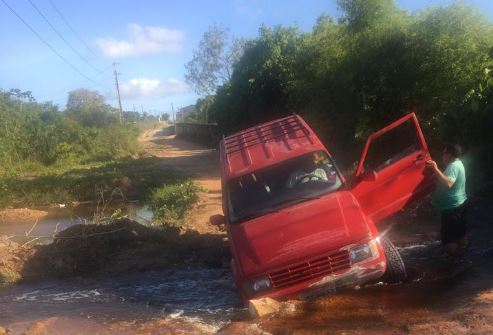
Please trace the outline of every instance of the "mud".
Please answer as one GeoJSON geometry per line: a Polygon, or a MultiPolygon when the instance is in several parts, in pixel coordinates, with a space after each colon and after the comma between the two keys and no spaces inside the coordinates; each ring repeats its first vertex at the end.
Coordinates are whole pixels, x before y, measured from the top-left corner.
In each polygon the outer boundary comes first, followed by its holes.
{"type": "Polygon", "coordinates": [[[196,266],[202,265],[220,267],[223,261],[222,248],[224,243],[222,235],[204,234],[189,230],[183,231],[175,227],[168,227],[160,228],[148,227],[127,219],[121,219],[105,224],[83,224],[70,227],[56,235],[53,242],[47,245],[37,245],[20,253],[25,260],[20,273],[25,280],[36,280],[55,277],[86,277],[103,276],[166,268],[192,264],[196,266]]]}
{"type": "Polygon", "coordinates": [[[10,208],[5,209],[0,209],[0,225],[6,224],[10,224],[14,222],[18,224],[23,224],[30,223],[32,224],[37,221],[41,220],[47,216],[48,212],[43,210],[39,210],[24,208],[10,208]]]}

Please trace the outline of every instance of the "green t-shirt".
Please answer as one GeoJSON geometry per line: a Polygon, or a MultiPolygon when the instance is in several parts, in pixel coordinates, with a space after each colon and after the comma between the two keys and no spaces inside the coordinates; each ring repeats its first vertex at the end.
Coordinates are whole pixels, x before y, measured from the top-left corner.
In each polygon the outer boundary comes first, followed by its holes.
{"type": "Polygon", "coordinates": [[[458,158],[451,163],[447,167],[444,172],[445,176],[452,180],[453,184],[451,188],[447,188],[446,186],[441,183],[439,183],[438,187],[435,194],[434,200],[434,204],[437,208],[441,210],[453,208],[458,207],[464,203],[467,199],[465,187],[466,180],[465,171],[463,164],[458,158]]]}

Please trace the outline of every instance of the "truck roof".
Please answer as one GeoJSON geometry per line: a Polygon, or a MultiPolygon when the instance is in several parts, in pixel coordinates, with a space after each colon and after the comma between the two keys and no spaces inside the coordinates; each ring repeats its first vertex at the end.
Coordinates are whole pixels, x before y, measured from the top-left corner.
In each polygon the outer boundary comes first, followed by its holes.
{"type": "Polygon", "coordinates": [[[220,152],[222,167],[223,177],[228,180],[247,174],[251,173],[257,170],[300,155],[317,150],[325,150],[323,145],[312,130],[300,116],[294,114],[289,116],[257,125],[223,138],[220,143],[220,152]]]}

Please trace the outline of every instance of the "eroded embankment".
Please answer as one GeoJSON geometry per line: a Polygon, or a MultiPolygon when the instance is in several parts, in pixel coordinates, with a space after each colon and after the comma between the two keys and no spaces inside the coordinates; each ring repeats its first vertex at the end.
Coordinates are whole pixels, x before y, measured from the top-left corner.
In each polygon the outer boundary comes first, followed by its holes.
{"type": "Polygon", "coordinates": [[[34,280],[57,277],[88,277],[126,273],[148,270],[175,267],[186,265],[220,267],[222,264],[223,236],[219,234],[205,233],[201,234],[191,230],[182,230],[176,227],[148,227],[128,219],[120,219],[104,224],[81,224],[73,226],[55,235],[53,242],[46,245],[37,245],[30,247],[22,247],[4,237],[0,241],[0,253],[5,264],[0,264],[0,271],[5,271],[6,266],[18,272],[23,280],[34,280]]]}

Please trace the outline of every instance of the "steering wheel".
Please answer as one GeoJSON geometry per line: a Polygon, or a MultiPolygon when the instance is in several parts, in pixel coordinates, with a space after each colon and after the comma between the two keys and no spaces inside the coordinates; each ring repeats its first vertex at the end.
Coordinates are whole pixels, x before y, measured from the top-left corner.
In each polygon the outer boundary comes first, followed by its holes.
{"type": "Polygon", "coordinates": [[[322,180],[324,179],[319,176],[314,174],[305,174],[296,179],[295,185],[299,185],[305,178],[309,178],[308,182],[309,181],[311,181],[314,177],[317,180],[322,180]]]}

